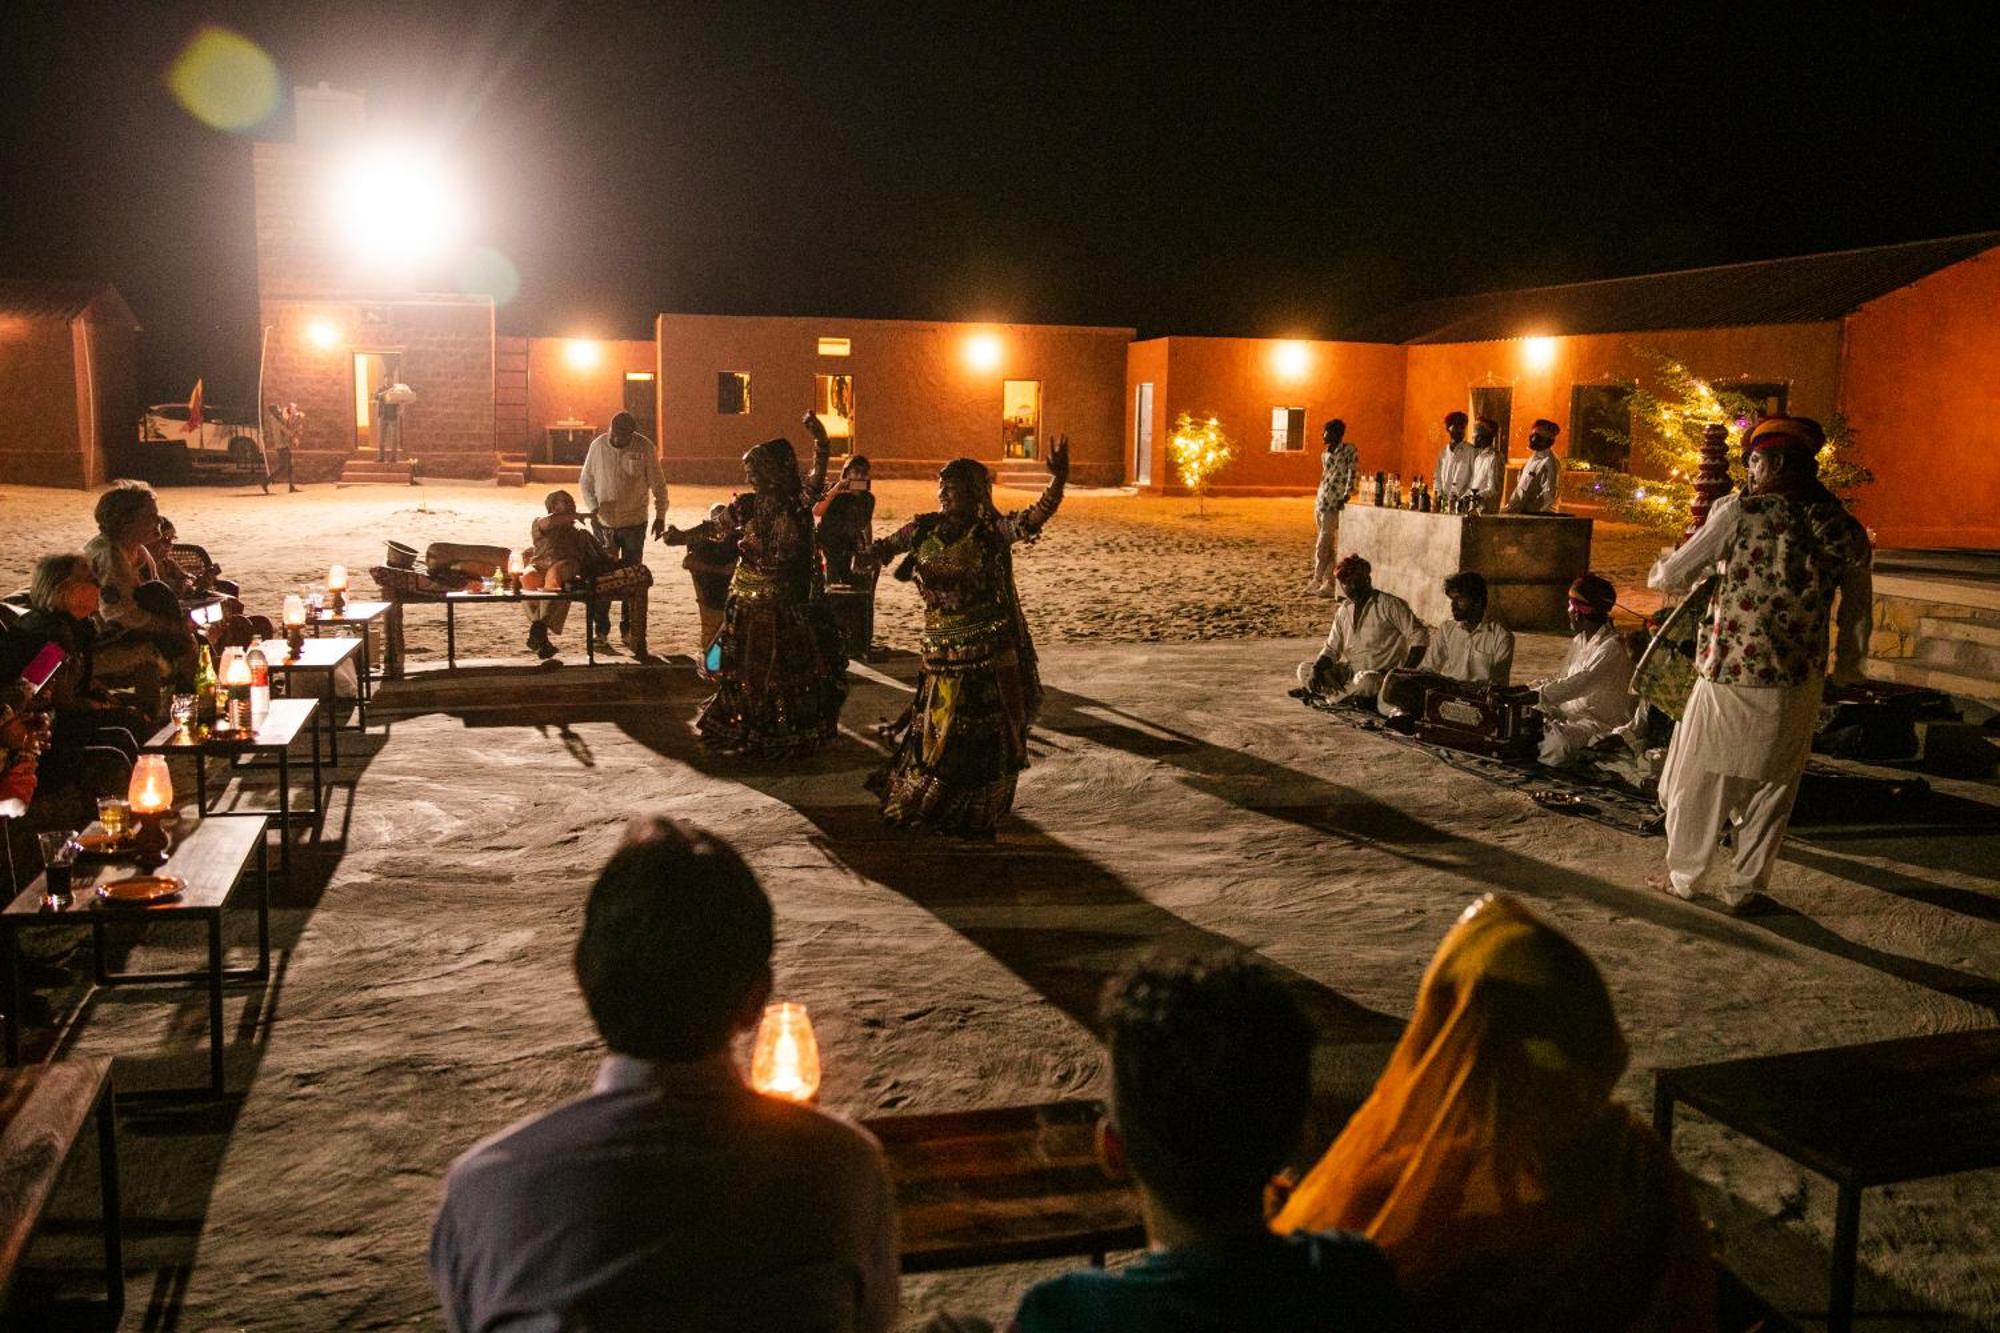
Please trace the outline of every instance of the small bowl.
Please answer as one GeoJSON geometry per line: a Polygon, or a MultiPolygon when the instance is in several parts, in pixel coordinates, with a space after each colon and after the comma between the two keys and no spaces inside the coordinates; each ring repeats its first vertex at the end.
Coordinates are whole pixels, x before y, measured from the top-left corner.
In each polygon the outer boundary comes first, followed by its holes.
{"type": "Polygon", "coordinates": [[[1534,791],[1530,793],[1531,800],[1542,807],[1554,810],[1574,810],[1584,805],[1583,799],[1575,794],[1548,789],[1534,791]]]}
{"type": "Polygon", "coordinates": [[[415,568],[418,553],[416,549],[405,544],[392,540],[387,542],[386,564],[391,568],[408,570],[415,568]]]}

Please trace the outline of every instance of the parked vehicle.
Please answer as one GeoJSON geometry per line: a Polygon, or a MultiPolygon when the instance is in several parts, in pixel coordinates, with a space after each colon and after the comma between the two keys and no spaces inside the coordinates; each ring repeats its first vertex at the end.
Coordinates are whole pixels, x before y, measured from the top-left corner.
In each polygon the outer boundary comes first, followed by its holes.
{"type": "Polygon", "coordinates": [[[264,466],[261,423],[222,407],[205,405],[201,423],[190,432],[188,403],[157,404],[147,409],[138,426],[141,449],[166,451],[159,470],[172,474],[195,468],[224,468],[261,476],[264,466]]]}

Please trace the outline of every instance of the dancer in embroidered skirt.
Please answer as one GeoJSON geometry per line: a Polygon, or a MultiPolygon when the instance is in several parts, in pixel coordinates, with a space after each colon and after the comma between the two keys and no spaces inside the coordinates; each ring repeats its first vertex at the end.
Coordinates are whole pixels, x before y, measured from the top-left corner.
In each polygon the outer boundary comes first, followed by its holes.
{"type": "Polygon", "coordinates": [[[738,534],[739,563],[732,579],[719,633],[703,657],[702,670],[719,687],[697,714],[695,728],[713,749],[766,757],[810,755],[835,735],[846,692],[846,663],[837,626],[825,604],[814,545],[811,505],[824,484],[829,445],[820,421],[809,413],[804,420],[816,443],[811,475],[802,482],[793,448],[783,437],[766,441],[744,454],[745,473],[755,492],[732,501],[730,518],[738,534]]]}
{"type": "Polygon", "coordinates": [[[888,769],[871,780],[886,820],[971,837],[987,837],[1013,803],[1018,773],[1027,765],[1027,737],[1042,696],[1033,644],[1017,595],[1012,570],[1013,544],[1034,539],[1061,503],[1069,464],[1068,441],[1055,438],[1046,461],[1053,478],[1041,496],[1025,510],[1003,515],[993,505],[991,476],[984,465],[967,457],[954,460],[939,473],[939,511],[919,516],[870,548],[873,563],[904,554],[895,577],[915,580],[925,611],[918,689],[888,769]]]}

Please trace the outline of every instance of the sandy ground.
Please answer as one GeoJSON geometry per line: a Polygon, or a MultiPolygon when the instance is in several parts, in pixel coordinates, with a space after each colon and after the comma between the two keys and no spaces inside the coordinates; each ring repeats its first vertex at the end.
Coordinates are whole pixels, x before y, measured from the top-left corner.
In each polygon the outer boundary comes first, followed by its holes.
{"type": "MultiPolygon", "coordinates": [[[[841,742],[791,770],[708,759],[686,729],[703,689],[687,667],[421,675],[382,696],[389,727],[343,750],[325,825],[275,914],[278,972],[269,989],[231,994],[228,1099],[131,1110],[123,1120],[133,1329],[435,1327],[422,1256],[444,1166],[475,1139],[587,1086],[597,1050],[567,969],[585,887],[631,810],[666,810],[727,833],[764,877],[778,907],[780,991],[812,1007],[826,1059],[826,1105],[856,1115],[957,1108],[1101,1093],[1106,1071],[1084,1023],[1101,978],[1141,948],[1234,941],[1281,967],[1322,1026],[1319,1083],[1330,1097],[1359,1097],[1397,1031],[1428,955],[1467,901],[1495,888],[1521,894],[1586,947],[1606,971],[1634,1050],[1622,1094],[1649,1105],[1652,1066],[1991,1025],[2000,1002],[2000,890],[1989,839],[1826,831],[1791,843],[1773,891],[1790,911],[1741,923],[1643,890],[1660,845],[1539,810],[1524,798],[1303,709],[1282,693],[1326,610],[1296,595],[1310,519],[1303,501],[1226,501],[1210,521],[1187,520],[1187,503],[1084,496],[1019,563],[1050,689],[1016,814],[992,848],[963,848],[883,832],[860,780],[880,757],[864,728],[901,705],[913,670],[906,654],[857,669],[841,742]]],[[[262,598],[338,560],[365,568],[382,538],[503,540],[532,511],[520,491],[432,487],[421,494],[361,488],[268,499],[225,490],[168,492],[165,508],[262,598]]],[[[2000,1322],[2000,1196],[1990,1174],[1871,1191],[1863,1212],[1861,1305],[1877,1328],[1969,1328],[2000,1322]]],[[[1732,1262],[1759,1291],[1799,1318],[1822,1313],[1834,1191],[1825,1181],[1690,1114],[1675,1142],[1732,1262]]],[[[193,1081],[202,1069],[203,1004],[199,994],[122,992],[93,1004],[73,1049],[118,1055],[124,1087],[193,1081]]],[[[907,1281],[910,1322],[938,1307],[1002,1316],[1042,1267],[980,1270],[907,1281]]],[[[42,531],[86,532],[84,496],[0,490],[0,569],[19,572],[42,531]]],[[[34,1258],[85,1281],[92,1265],[87,1174],[34,1258]]],[[[656,597],[656,649],[685,652],[693,621],[683,581],[669,577],[656,597]]],[[[907,644],[913,600],[900,589],[884,600],[883,637],[907,644]]],[[[1553,666],[1561,641],[1530,635],[1519,653],[1524,677],[1553,666]]],[[[135,963],[174,963],[194,943],[157,930],[135,963]]],[[[515,630],[474,626],[469,652],[516,653],[515,630]]],[[[892,485],[884,505],[906,516],[922,492],[892,485]]],[[[1990,788],[1952,788],[1954,798],[1993,805],[1990,788]]],[[[442,650],[417,613],[410,639],[442,650]]],[[[710,493],[676,493],[689,517],[710,493]]]]}

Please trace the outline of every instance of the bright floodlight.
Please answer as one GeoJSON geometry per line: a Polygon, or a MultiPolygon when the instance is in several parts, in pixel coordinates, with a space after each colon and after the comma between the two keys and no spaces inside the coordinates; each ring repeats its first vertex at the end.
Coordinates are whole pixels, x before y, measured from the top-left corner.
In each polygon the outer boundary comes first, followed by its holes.
{"type": "Polygon", "coordinates": [[[566,340],[564,351],[565,360],[571,369],[579,371],[586,371],[594,368],[600,364],[602,357],[602,346],[595,340],[576,338],[566,340]]]}
{"type": "Polygon", "coordinates": [[[1523,360],[1528,367],[1535,370],[1546,370],[1555,362],[1557,351],[1557,340],[1552,337],[1542,336],[1526,337],[1523,346],[1523,360]]]}
{"type": "Polygon", "coordinates": [[[312,345],[322,350],[330,350],[340,342],[340,331],[332,321],[325,319],[315,319],[308,324],[305,330],[306,337],[312,345]]]}
{"type": "Polygon", "coordinates": [[[441,163],[430,155],[406,148],[378,147],[355,155],[338,174],[333,205],[341,236],[358,257],[371,265],[406,266],[437,259],[457,236],[463,222],[460,196],[441,163]]]}
{"type": "Polygon", "coordinates": [[[997,335],[989,333],[979,333],[968,338],[965,345],[965,355],[967,363],[973,370],[985,372],[997,369],[1002,359],[1002,343],[997,335]]]}
{"type": "Polygon", "coordinates": [[[1311,349],[1303,342],[1291,340],[1277,342],[1273,351],[1273,363],[1279,374],[1288,379],[1300,378],[1311,368],[1311,349]]]}

